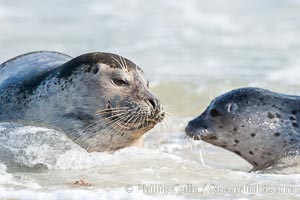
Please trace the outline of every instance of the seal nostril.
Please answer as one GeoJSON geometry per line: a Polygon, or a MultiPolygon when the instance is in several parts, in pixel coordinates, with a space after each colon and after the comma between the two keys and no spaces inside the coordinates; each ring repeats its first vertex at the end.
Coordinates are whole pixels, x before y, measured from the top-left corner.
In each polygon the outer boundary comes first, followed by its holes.
{"type": "Polygon", "coordinates": [[[156,109],[156,105],[155,101],[151,99],[147,99],[146,102],[151,105],[153,109],[156,109]]]}

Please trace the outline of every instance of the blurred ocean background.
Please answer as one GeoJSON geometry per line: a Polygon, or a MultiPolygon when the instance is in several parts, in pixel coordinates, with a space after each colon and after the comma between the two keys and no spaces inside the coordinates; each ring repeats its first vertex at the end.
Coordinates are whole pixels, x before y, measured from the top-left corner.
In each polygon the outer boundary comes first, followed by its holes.
{"type": "Polygon", "coordinates": [[[159,127],[147,134],[144,149],[127,148],[114,154],[98,153],[91,155],[77,152],[65,157],[65,164],[73,162],[80,157],[80,162],[66,169],[60,164],[55,163],[53,169],[45,172],[23,172],[11,170],[4,165],[0,165],[0,199],[157,199],[299,199],[300,175],[284,175],[255,174],[246,172],[252,167],[236,155],[208,144],[191,141],[186,138],[183,131],[187,121],[201,113],[214,97],[237,87],[254,86],[290,94],[300,95],[300,0],[188,0],[184,1],[166,0],[114,0],[110,1],[100,0],[57,0],[47,1],[29,0],[25,1],[7,0],[0,0],[0,63],[20,54],[35,51],[46,50],[57,51],[75,57],[84,53],[100,51],[116,53],[128,58],[144,69],[152,89],[162,102],[172,108],[173,117],[167,129],[159,127]],[[245,184],[294,187],[293,193],[289,194],[276,193],[256,194],[227,194],[211,192],[207,188],[200,194],[154,195],[136,191],[129,193],[124,190],[126,185],[151,184],[183,184],[216,185],[224,187],[233,187],[245,184]],[[93,185],[88,187],[80,187],[69,184],[82,178],[93,185]],[[95,158],[97,165],[90,164],[90,157],[95,158]]]}

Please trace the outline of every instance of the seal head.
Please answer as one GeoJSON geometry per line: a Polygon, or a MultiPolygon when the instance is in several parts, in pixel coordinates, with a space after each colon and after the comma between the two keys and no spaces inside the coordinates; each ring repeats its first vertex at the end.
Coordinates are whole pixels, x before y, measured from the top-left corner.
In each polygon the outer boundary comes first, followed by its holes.
{"type": "MultiPolygon", "coordinates": [[[[114,54],[106,53],[88,53],[73,59],[69,58],[67,62],[55,64],[49,64],[37,73],[25,71],[26,76],[22,76],[17,79],[15,75],[9,76],[8,66],[11,61],[2,65],[2,70],[6,70],[8,75],[0,83],[0,108],[1,112],[0,117],[0,121],[18,120],[42,123],[56,127],[62,130],[74,141],[81,146],[89,151],[111,151],[130,146],[146,132],[151,129],[164,118],[164,111],[159,101],[151,92],[147,81],[142,70],[130,60],[114,54]]],[[[22,56],[21,60],[27,64],[31,70],[35,68],[30,63],[34,63],[35,66],[39,66],[40,60],[40,54],[33,53],[29,55],[35,59],[29,61],[26,56],[22,56]]],[[[42,53],[43,57],[49,57],[48,54],[52,54],[47,51],[46,56],[42,53]]]]}
{"type": "Polygon", "coordinates": [[[300,132],[299,128],[300,118],[300,97],[281,94],[258,88],[240,88],[224,94],[214,99],[204,112],[200,116],[189,122],[185,130],[187,135],[197,140],[201,139],[207,142],[231,151],[244,158],[254,166],[254,170],[264,169],[272,165],[280,159],[288,155],[297,155],[299,151],[300,132]]]}

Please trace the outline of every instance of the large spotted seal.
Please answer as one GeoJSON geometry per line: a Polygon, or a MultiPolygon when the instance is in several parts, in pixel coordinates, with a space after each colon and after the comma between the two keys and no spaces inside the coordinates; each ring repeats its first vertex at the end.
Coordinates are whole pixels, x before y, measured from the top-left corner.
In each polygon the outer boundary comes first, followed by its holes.
{"type": "MultiPolygon", "coordinates": [[[[300,97],[281,94],[258,88],[240,88],[224,94],[213,100],[209,106],[200,116],[189,122],[186,131],[187,135],[197,140],[200,139],[217,146],[222,147],[235,153],[244,158],[254,166],[253,170],[264,170],[273,168],[277,170],[284,168],[300,165],[299,153],[300,147],[300,97]]],[[[300,173],[299,169],[296,173],[300,173]]]]}
{"type": "Polygon", "coordinates": [[[49,125],[60,129],[79,145],[89,151],[111,151],[132,145],[136,141],[146,132],[152,128],[164,118],[164,111],[158,100],[150,91],[142,70],[131,61],[118,55],[107,53],[93,53],[85,54],[75,58],[56,52],[48,52],[44,51],[25,54],[12,59],[0,65],[0,121],[23,121],[49,125]]]}

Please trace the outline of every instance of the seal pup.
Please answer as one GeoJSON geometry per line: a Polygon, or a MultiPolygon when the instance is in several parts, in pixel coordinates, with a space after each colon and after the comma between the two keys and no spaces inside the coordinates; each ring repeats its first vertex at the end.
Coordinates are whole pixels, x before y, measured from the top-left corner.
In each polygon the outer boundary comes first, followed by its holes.
{"type": "Polygon", "coordinates": [[[201,115],[189,122],[185,130],[186,134],[196,140],[200,139],[212,144],[226,149],[235,153],[243,158],[253,165],[253,170],[262,170],[274,168],[283,168],[300,164],[299,154],[300,146],[300,97],[276,93],[267,90],[256,88],[240,88],[224,94],[214,99],[204,112],[201,115]],[[288,160],[290,161],[283,164],[283,160],[288,160]]]}
{"type": "Polygon", "coordinates": [[[71,139],[89,152],[96,151],[111,151],[130,146],[146,132],[164,119],[164,112],[159,100],[149,91],[149,82],[145,79],[143,70],[131,61],[118,55],[107,53],[88,53],[75,58],[56,52],[43,51],[25,54],[12,59],[0,65],[0,121],[21,121],[52,126],[61,130],[71,139]]]}

